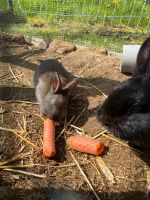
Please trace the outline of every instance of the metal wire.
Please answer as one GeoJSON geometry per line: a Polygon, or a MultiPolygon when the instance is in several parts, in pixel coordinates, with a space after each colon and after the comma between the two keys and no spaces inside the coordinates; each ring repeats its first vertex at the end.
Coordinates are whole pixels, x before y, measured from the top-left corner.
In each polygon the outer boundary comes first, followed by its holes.
{"type": "Polygon", "coordinates": [[[138,28],[140,24],[142,17],[144,9],[146,5],[146,2],[144,2],[142,7],[141,14],[139,20],[137,24],[137,27],[135,28],[138,28]]]}
{"type": "MultiPolygon", "coordinates": [[[[116,46],[113,43],[113,32],[115,27],[115,36],[122,31],[126,38],[130,35],[132,31],[128,32],[123,29],[128,28],[131,30],[139,29],[135,33],[141,32],[139,28],[145,33],[143,34],[148,34],[150,26],[150,5],[148,1],[142,0],[79,0],[25,0],[0,0],[0,12],[2,13],[6,10],[12,10],[16,13],[20,13],[26,16],[30,15],[39,16],[37,15],[43,16],[44,20],[47,19],[48,24],[47,26],[56,30],[52,33],[53,37],[57,34],[56,36],[65,36],[66,34],[70,36],[70,38],[74,38],[79,41],[82,37],[86,36],[86,42],[92,40],[96,40],[99,44],[98,37],[102,32],[102,37],[106,37],[112,44],[112,46],[116,46]],[[63,23],[67,26],[72,28],[68,29],[65,26],[63,30],[63,23]],[[97,38],[92,37],[92,34],[98,35],[97,38]],[[81,29],[78,31],[78,27],[81,29]],[[66,21],[66,25],[64,22],[66,21]],[[73,29],[75,26],[75,30],[73,29]],[[107,36],[109,36],[109,40],[107,36]]],[[[18,14],[17,22],[22,20],[18,14]]],[[[8,17],[8,22],[12,19],[8,17]]],[[[44,29],[43,32],[41,31],[44,35],[44,29]]]]}

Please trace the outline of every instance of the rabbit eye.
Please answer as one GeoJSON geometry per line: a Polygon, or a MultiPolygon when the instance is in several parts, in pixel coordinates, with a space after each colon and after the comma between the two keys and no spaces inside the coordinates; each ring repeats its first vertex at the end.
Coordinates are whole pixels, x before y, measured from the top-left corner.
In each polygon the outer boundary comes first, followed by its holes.
{"type": "Polygon", "coordinates": [[[137,105],[135,105],[131,107],[128,111],[130,113],[139,113],[141,110],[141,106],[137,105]]]}

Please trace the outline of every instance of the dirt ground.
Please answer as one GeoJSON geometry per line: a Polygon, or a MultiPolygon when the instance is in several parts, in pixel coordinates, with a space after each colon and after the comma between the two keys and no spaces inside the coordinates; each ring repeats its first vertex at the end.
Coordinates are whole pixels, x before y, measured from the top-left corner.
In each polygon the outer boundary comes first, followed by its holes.
{"type": "Polygon", "coordinates": [[[100,90],[107,96],[111,92],[116,85],[129,77],[120,73],[120,69],[121,57],[109,55],[104,51],[99,48],[78,48],[74,51],[64,54],[60,51],[47,49],[47,50],[29,46],[28,44],[22,44],[15,42],[0,40],[0,105],[4,112],[0,117],[0,168],[2,168],[0,172],[0,199],[50,199],[56,200],[89,199],[118,200],[144,200],[149,199],[148,192],[148,186],[147,171],[149,170],[148,161],[127,147],[103,135],[97,138],[105,143],[105,151],[101,157],[114,176],[114,184],[107,178],[100,168],[96,160],[95,156],[83,154],[72,150],[72,153],[90,182],[97,195],[97,198],[74,161],[66,144],[66,138],[71,135],[84,134],[95,136],[105,129],[96,121],[95,112],[97,106],[103,102],[105,97],[100,90]],[[44,158],[40,151],[32,146],[33,144],[40,148],[42,145],[43,121],[39,114],[39,105],[37,105],[34,94],[34,89],[33,78],[34,72],[39,64],[39,60],[45,60],[49,58],[56,58],[63,64],[66,69],[81,78],[80,83],[73,98],[68,105],[68,109],[66,123],[59,124],[56,128],[56,137],[60,134],[66,124],[72,117],[73,121],[69,124],[75,124],[74,128],[69,125],[56,142],[57,156],[51,160],[44,158]],[[7,171],[3,168],[11,168],[17,165],[22,166],[22,168],[13,169],[28,172],[26,175],[21,173],[7,171]],[[23,156],[17,161],[2,165],[2,162],[16,157],[18,154],[23,156]],[[27,143],[14,133],[16,133],[28,139],[32,144],[27,143]],[[30,172],[43,176],[39,177],[32,176],[30,172]],[[24,168],[23,165],[29,165],[24,168]]]}

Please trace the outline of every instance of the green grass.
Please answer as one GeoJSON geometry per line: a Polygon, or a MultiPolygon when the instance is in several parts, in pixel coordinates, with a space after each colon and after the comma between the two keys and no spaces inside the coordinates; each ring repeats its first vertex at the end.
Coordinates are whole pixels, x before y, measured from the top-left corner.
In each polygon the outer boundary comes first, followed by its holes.
{"type": "Polygon", "coordinates": [[[120,24],[120,22],[121,22],[125,25],[129,24],[128,23],[128,18],[125,17],[120,21],[120,18],[116,18],[112,20],[112,16],[130,16],[132,12],[133,17],[130,22],[129,25],[133,27],[133,26],[137,26],[137,21],[138,23],[139,18],[135,18],[142,14],[142,17],[139,23],[140,26],[144,26],[148,23],[149,19],[150,7],[149,5],[145,6],[144,7],[143,11],[142,13],[143,3],[145,1],[139,0],[137,0],[134,5],[134,0],[24,0],[20,1],[19,0],[20,4],[18,4],[18,0],[14,0],[15,10],[24,10],[26,15],[31,15],[38,14],[46,16],[52,15],[50,16],[56,17],[56,13],[59,17],[66,16],[70,17],[71,16],[79,16],[79,18],[84,20],[87,21],[97,22],[101,22],[105,21],[107,23],[120,24]],[[124,7],[124,3],[126,3],[126,6],[124,7]]]}
{"type": "MultiPolygon", "coordinates": [[[[139,43],[145,38],[148,33],[148,24],[150,19],[149,15],[150,11],[150,5],[143,7],[143,1],[137,0],[134,6],[134,0],[100,0],[48,0],[21,0],[23,1],[14,0],[14,4],[15,16],[6,15],[2,12],[0,24],[1,30],[14,32],[15,33],[21,33],[26,34],[31,36],[35,36],[42,37],[47,40],[51,40],[55,38],[59,38],[88,46],[100,46],[108,48],[111,50],[121,51],[123,43],[130,44],[139,43]],[[121,18],[120,16],[130,16],[132,12],[132,17],[130,21],[125,17],[121,18]],[[126,1],[126,5],[123,12],[123,6],[126,1]],[[135,18],[141,14],[142,18],[135,18]],[[38,24],[42,24],[42,26],[38,28],[38,24]],[[111,16],[119,16],[115,18],[111,16]]],[[[3,3],[3,10],[8,10],[8,6],[4,0],[0,0],[0,8],[3,3]]]]}

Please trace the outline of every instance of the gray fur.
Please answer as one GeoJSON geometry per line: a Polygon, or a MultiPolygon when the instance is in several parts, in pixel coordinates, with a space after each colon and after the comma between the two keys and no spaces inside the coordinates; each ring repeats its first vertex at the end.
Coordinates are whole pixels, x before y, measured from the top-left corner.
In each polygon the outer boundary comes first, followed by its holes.
{"type": "Polygon", "coordinates": [[[52,59],[48,59],[50,60],[43,61],[39,66],[39,67],[35,73],[34,79],[35,85],[35,92],[37,100],[40,106],[40,113],[49,117],[57,121],[64,119],[66,112],[68,99],[72,90],[76,87],[78,82],[78,78],[73,77],[62,65],[61,63],[56,60],[52,59]]]}

